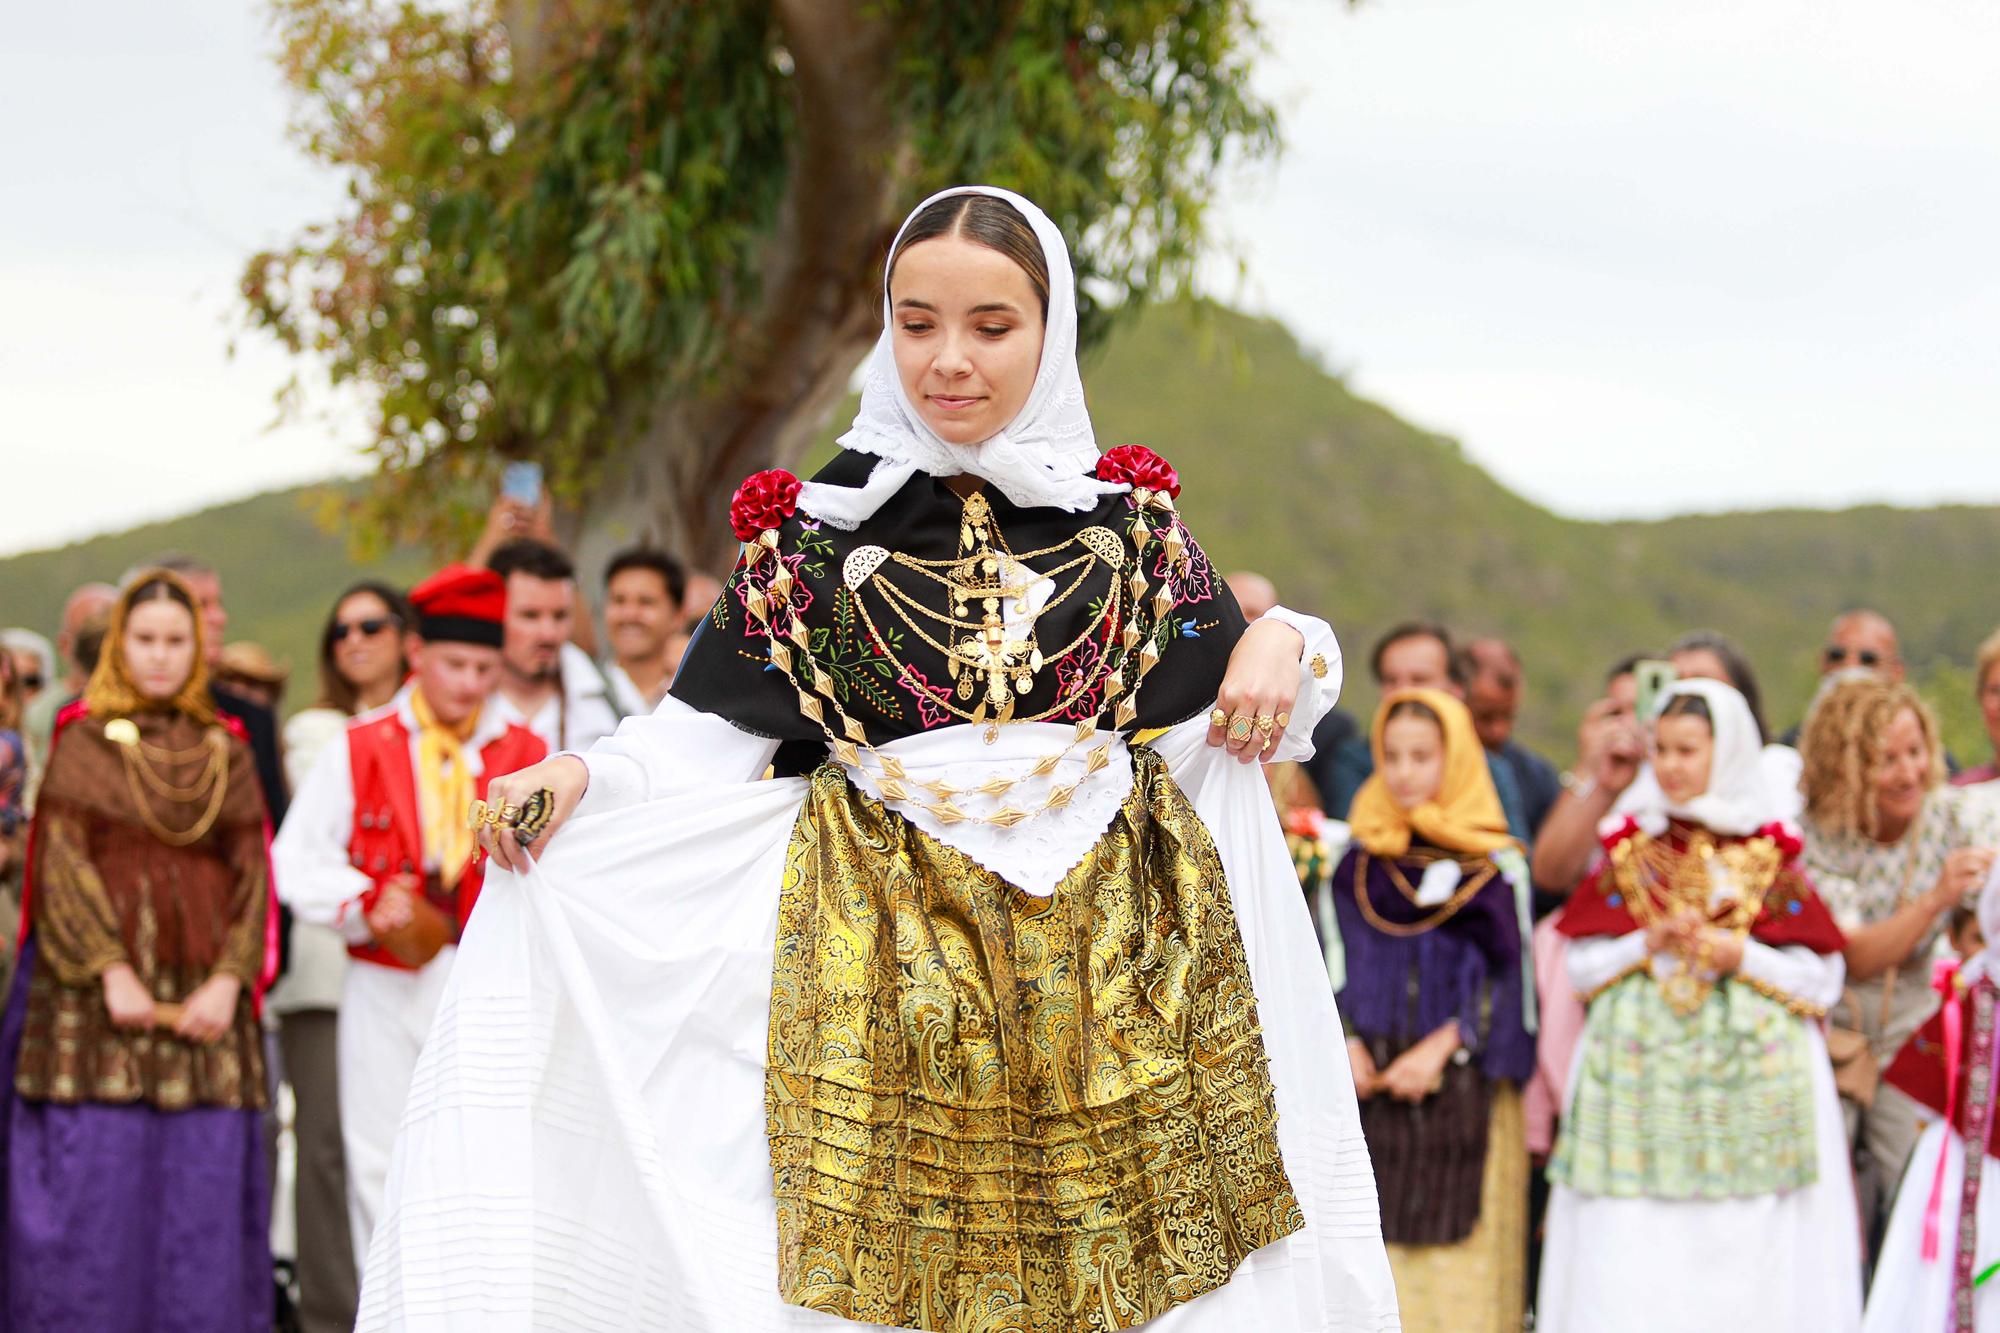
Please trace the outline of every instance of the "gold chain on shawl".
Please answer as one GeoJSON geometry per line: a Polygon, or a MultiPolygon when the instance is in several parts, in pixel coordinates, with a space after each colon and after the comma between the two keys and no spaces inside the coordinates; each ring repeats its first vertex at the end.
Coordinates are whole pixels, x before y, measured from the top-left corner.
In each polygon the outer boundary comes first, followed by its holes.
{"type": "MultiPolygon", "coordinates": [[[[892,598],[883,598],[911,629],[945,654],[955,680],[961,671],[984,674],[987,693],[969,713],[938,699],[951,715],[985,727],[988,743],[996,740],[1000,724],[1049,720],[1103,683],[1100,707],[1076,724],[1069,742],[1014,778],[997,776],[970,791],[1000,802],[1021,780],[1048,776],[1079,747],[1093,741],[1108,713],[1115,732],[1136,720],[1141,684],[1160,659],[1157,629],[1176,601],[1165,577],[1149,594],[1142,558],[1155,543],[1164,548],[1167,569],[1183,575],[1192,563],[1170,494],[1140,488],[1133,490],[1130,571],[1121,583],[1117,575],[1128,566],[1122,543],[1108,528],[1090,527],[1065,542],[1015,558],[1008,550],[983,494],[966,498],[956,559],[923,562],[873,545],[856,548],[843,562],[843,583],[855,594],[891,559],[946,584],[955,611],[975,597],[985,604],[975,635],[954,649],[936,643],[917,629],[892,598]],[[1002,597],[1023,594],[1046,574],[1015,589],[1004,585],[1005,573],[1030,557],[1057,553],[1080,543],[1086,551],[1056,569],[1100,561],[1113,571],[1113,588],[1092,628],[1102,629],[1124,610],[1119,642],[1127,658],[1112,670],[1103,656],[1057,706],[1031,718],[1014,717],[1013,697],[1027,692],[1046,658],[1029,633],[1011,636],[999,609],[1002,597]],[[1156,534],[1146,514],[1150,508],[1166,517],[1165,531],[1156,534]]],[[[765,630],[770,660],[795,690],[800,714],[821,728],[837,761],[859,771],[867,755],[882,799],[914,803],[945,825],[969,821],[1009,827],[1069,804],[1081,782],[1109,765],[1115,733],[1090,748],[1079,781],[1053,787],[1033,811],[1009,803],[989,813],[970,813],[951,799],[968,793],[943,782],[913,782],[900,761],[868,744],[864,726],[841,708],[832,675],[813,658],[809,631],[792,599],[795,578],[777,551],[781,531],[773,526],[744,547],[747,610],[765,630]],[[749,580],[769,565],[761,584],[749,580]]],[[[887,656],[888,646],[857,594],[865,626],[887,656]]],[[[1067,591],[1035,614],[1044,615],[1084,582],[1081,573],[1067,591]]],[[[901,680],[915,681],[906,664],[889,656],[901,680]]],[[[1088,629],[1071,647],[1080,647],[1092,632],[1088,629]]]]}
{"type": "MultiPolygon", "coordinates": [[[[1690,835],[1684,851],[1641,831],[1620,841],[1610,851],[1611,875],[1628,911],[1641,930],[1690,910],[1698,914],[1703,921],[1740,939],[1746,936],[1761,912],[1783,865],[1783,855],[1771,837],[1758,836],[1722,845],[1708,831],[1696,829],[1690,835]]],[[[1695,960],[1683,960],[1681,967],[1661,984],[1670,1006],[1685,1016],[1701,1008],[1715,981],[1695,960]]]]}
{"type": "Polygon", "coordinates": [[[202,745],[187,751],[168,751],[145,745],[139,739],[137,729],[128,719],[119,718],[106,724],[106,735],[120,754],[133,802],[141,822],[154,837],[172,847],[187,847],[207,836],[219,818],[227,792],[229,757],[227,733],[220,727],[210,727],[205,733],[202,745]],[[182,829],[171,828],[152,810],[148,789],[175,804],[189,804],[207,797],[207,806],[191,825],[182,829]],[[207,758],[200,777],[185,787],[174,784],[153,769],[146,756],[155,754],[170,762],[200,759],[205,751],[207,758]]]}
{"type": "MultiPolygon", "coordinates": [[[[1465,876],[1448,900],[1430,917],[1408,924],[1395,923],[1381,916],[1372,905],[1367,890],[1367,879],[1372,856],[1365,849],[1360,849],[1354,876],[1353,891],[1360,911],[1371,927],[1385,934],[1406,938],[1425,934],[1445,923],[1473,899],[1498,873],[1498,866],[1488,858],[1481,858],[1481,866],[1465,876]]],[[[1418,889],[1409,883],[1394,859],[1383,858],[1381,862],[1399,893],[1413,905],[1417,905],[1418,889]]],[[[1435,860],[1458,860],[1454,857],[1440,857],[1435,860]]]]}

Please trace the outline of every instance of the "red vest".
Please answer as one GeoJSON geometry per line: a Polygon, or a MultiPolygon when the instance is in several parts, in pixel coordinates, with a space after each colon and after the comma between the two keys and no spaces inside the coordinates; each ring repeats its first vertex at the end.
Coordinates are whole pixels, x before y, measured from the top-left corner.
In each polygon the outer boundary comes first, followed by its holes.
{"type": "MultiPolygon", "coordinates": [[[[422,825],[408,732],[396,711],[377,718],[351,724],[347,732],[354,799],[354,823],[349,843],[351,865],[368,875],[378,888],[400,873],[427,877],[426,895],[463,928],[475,904],[484,875],[478,858],[468,865],[454,890],[441,888],[433,878],[425,875],[422,825]]],[[[546,756],[546,745],[534,733],[516,724],[481,749],[482,770],[475,778],[476,796],[484,799],[491,779],[534,764],[546,756]]],[[[388,952],[372,941],[349,947],[351,956],[379,965],[408,970],[388,952]]]]}

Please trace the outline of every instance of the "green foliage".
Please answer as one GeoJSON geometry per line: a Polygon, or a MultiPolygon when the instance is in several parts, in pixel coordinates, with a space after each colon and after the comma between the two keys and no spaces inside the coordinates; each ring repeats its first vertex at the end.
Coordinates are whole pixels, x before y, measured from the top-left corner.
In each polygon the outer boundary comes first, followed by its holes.
{"type": "MultiPolygon", "coordinates": [[[[539,458],[559,496],[586,505],[607,461],[638,438],[661,404],[684,396],[757,390],[728,382],[742,355],[788,190],[800,188],[798,55],[786,49],[783,6],[773,0],[509,3],[520,50],[488,0],[441,6],[410,0],[270,0],[285,75],[297,94],[296,136],[303,150],[350,181],[350,207],[247,265],[242,284],[251,319],[374,404],[373,453],[384,477],[360,517],[399,532],[464,535],[504,459],[539,458]]],[[[1086,324],[1095,333],[1106,310],[1183,283],[1201,241],[1204,203],[1229,155],[1255,156],[1274,146],[1273,115],[1245,91],[1255,36],[1248,0],[1125,0],[1111,6],[1052,0],[969,5],[947,0],[812,0],[851,9],[852,25],[887,25],[889,56],[879,78],[861,70],[844,97],[881,100],[897,132],[886,171],[890,209],[944,184],[984,179],[1031,194],[1074,236],[1085,236],[1086,324]]],[[[856,272],[849,297],[872,307],[872,284],[856,272]]],[[[815,181],[812,190],[866,192],[864,182],[815,181]]],[[[823,259],[859,270],[851,255],[823,259]]]]}
{"type": "Polygon", "coordinates": [[[231,618],[228,637],[260,642],[280,661],[289,661],[292,673],[286,700],[289,709],[310,705],[317,689],[316,664],[318,634],[337,594],[355,580],[374,577],[405,588],[434,567],[425,553],[406,548],[383,551],[379,559],[354,562],[341,536],[315,521],[315,511],[322,503],[352,498],[349,489],[329,487],[275,492],[58,548],[0,559],[0,624],[29,626],[53,638],[65,599],[73,588],[90,581],[117,581],[126,569],[169,551],[191,553],[217,566],[231,618]]]}

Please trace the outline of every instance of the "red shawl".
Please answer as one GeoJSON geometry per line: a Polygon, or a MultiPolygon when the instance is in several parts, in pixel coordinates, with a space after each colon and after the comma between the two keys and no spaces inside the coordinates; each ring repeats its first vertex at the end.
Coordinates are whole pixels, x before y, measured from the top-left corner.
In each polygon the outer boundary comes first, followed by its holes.
{"type": "MultiPolygon", "coordinates": [[[[1751,926],[1750,937],[1772,948],[1801,945],[1823,955],[1842,951],[1847,941],[1796,859],[1802,847],[1795,834],[1774,822],[1749,837],[1771,837],[1784,858],[1777,879],[1763,900],[1758,918],[1751,926]]],[[[1626,935],[1642,927],[1624,900],[1607,855],[1572,897],[1557,922],[1559,932],[1571,938],[1626,935]]],[[[1663,841],[1675,851],[1686,851],[1692,827],[1677,822],[1671,823],[1663,841]]],[[[1636,821],[1628,819],[1602,841],[1607,853],[1620,843],[1641,833],[1636,821]]],[[[1720,837],[1718,846],[1751,840],[1747,838],[1720,837]]]]}

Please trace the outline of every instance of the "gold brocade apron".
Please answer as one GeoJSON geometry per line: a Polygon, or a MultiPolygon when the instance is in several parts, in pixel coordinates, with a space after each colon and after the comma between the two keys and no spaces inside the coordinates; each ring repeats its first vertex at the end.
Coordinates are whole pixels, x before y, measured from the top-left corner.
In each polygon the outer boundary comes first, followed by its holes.
{"type": "Polygon", "coordinates": [[[832,763],[814,772],[788,851],[773,969],[766,1102],[778,1221],[780,1291],[787,1302],[861,1321],[951,1333],[1051,1333],[1129,1328],[1223,1284],[1246,1255],[1304,1225],[1278,1151],[1275,1102],[1247,964],[1219,858],[1208,833],[1156,754],[1134,748],[1134,791],[1098,843],[1046,899],[1028,894],[859,793],[832,763]]]}

